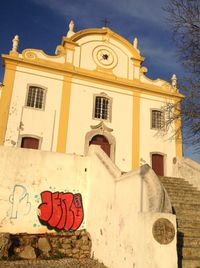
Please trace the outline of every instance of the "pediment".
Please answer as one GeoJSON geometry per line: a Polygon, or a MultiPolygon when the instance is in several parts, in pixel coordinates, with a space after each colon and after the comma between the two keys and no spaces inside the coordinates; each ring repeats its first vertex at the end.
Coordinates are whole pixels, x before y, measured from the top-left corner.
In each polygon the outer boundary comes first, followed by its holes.
{"type": "Polygon", "coordinates": [[[91,129],[96,130],[98,130],[102,132],[111,132],[114,130],[112,129],[107,126],[106,125],[104,122],[105,121],[101,121],[99,124],[91,126],[91,129]]]}

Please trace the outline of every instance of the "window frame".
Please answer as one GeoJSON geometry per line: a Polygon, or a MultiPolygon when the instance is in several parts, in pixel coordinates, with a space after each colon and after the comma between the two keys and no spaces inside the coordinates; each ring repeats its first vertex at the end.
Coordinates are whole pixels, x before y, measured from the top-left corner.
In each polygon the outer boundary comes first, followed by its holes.
{"type": "Polygon", "coordinates": [[[28,108],[40,111],[45,111],[46,103],[46,97],[47,91],[47,87],[42,86],[38,84],[27,84],[27,89],[25,103],[25,107],[28,108]],[[42,108],[40,108],[29,106],[27,104],[28,100],[29,92],[30,87],[34,87],[41,88],[43,91],[43,95],[42,108]]]}
{"type": "Polygon", "coordinates": [[[160,109],[155,108],[151,108],[150,111],[151,120],[150,121],[150,128],[153,130],[165,130],[165,116],[164,112],[160,109]],[[153,111],[160,112],[161,114],[161,127],[153,127],[153,111]]]}
{"type": "Polygon", "coordinates": [[[97,120],[108,122],[111,122],[112,120],[112,101],[113,99],[105,93],[103,92],[99,94],[94,94],[93,97],[93,108],[92,119],[97,120]],[[108,107],[107,111],[108,109],[107,119],[106,119],[95,117],[96,105],[96,99],[97,97],[104,98],[108,100],[108,107]]]}

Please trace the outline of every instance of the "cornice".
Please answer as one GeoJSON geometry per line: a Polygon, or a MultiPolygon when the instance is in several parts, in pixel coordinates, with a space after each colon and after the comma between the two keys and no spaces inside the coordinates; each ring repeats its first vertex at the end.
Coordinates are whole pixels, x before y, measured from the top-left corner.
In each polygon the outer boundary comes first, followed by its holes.
{"type": "Polygon", "coordinates": [[[90,82],[102,83],[106,85],[114,86],[126,89],[135,92],[139,92],[142,94],[155,94],[164,97],[168,97],[172,99],[180,100],[185,98],[185,96],[177,92],[171,92],[168,90],[164,90],[162,87],[143,83],[138,79],[128,80],[123,78],[119,78],[111,74],[107,75],[106,73],[94,70],[95,71],[86,70],[81,68],[75,67],[71,64],[65,63],[64,64],[52,62],[42,59],[38,59],[31,60],[12,56],[3,54],[2,57],[4,66],[6,63],[12,63],[22,67],[31,68],[37,70],[44,71],[56,74],[65,76],[69,75],[75,78],[80,79],[86,80],[90,82]]]}

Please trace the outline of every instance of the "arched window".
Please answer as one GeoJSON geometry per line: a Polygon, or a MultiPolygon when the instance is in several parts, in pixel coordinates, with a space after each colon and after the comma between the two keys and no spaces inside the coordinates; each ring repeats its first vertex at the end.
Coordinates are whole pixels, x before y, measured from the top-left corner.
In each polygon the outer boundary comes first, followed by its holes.
{"type": "Polygon", "coordinates": [[[29,86],[28,90],[28,94],[26,104],[26,106],[35,108],[40,109],[44,109],[45,90],[45,89],[42,88],[37,86],[29,86]]]}
{"type": "Polygon", "coordinates": [[[112,99],[105,94],[106,93],[102,93],[99,95],[94,95],[94,102],[93,117],[94,119],[98,119],[107,121],[111,121],[111,111],[112,99]]]}

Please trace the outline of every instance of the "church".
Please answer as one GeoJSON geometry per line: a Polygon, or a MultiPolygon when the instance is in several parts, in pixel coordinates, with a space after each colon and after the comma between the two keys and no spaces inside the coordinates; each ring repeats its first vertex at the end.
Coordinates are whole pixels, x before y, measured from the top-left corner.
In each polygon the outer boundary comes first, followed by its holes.
{"type": "Polygon", "coordinates": [[[44,51],[32,48],[19,52],[19,36],[14,37],[12,50],[6,55],[2,55],[5,72],[0,101],[0,144],[6,146],[27,148],[53,152],[82,155],[86,155],[91,144],[99,145],[121,171],[126,172],[137,168],[145,163],[149,164],[158,175],[172,176],[172,162],[174,157],[182,158],[182,139],[173,135],[180,126],[181,122],[176,119],[169,130],[165,125],[167,114],[162,110],[167,103],[180,103],[184,96],[178,92],[175,74],[172,77],[170,83],[160,79],[152,80],[146,76],[147,68],[143,65],[144,59],[139,49],[137,38],[131,43],[107,27],[86,29],[75,32],[73,20],[69,25],[69,30],[55,49],[55,56],[48,56],[44,51]]]}
{"type": "MultiPolygon", "coordinates": [[[[24,232],[36,241],[48,233],[47,242],[51,244],[51,234],[56,235],[61,230],[77,233],[77,248],[70,246],[70,253],[65,248],[54,247],[63,251],[66,257],[82,258],[84,252],[85,244],[80,248],[80,232],[88,232],[89,245],[85,250],[85,254],[101,261],[109,268],[156,268],[198,267],[200,262],[199,210],[200,182],[200,167],[198,163],[183,157],[182,149],[181,124],[179,115],[169,126],[167,122],[171,116],[166,107],[175,105],[179,107],[184,96],[179,92],[176,75],[172,75],[170,81],[148,79],[147,69],[143,64],[144,60],[137,38],[131,43],[107,27],[86,29],[76,32],[74,22],[71,21],[67,32],[55,49],[55,55],[47,55],[44,51],[33,48],[28,48],[20,52],[19,43],[23,42],[17,34],[13,39],[11,51],[2,57],[5,71],[4,80],[0,85],[0,203],[0,235],[11,234],[22,236],[24,232]]],[[[30,245],[36,259],[39,242],[30,245]]],[[[23,245],[15,251],[18,256],[26,250],[23,245]]],[[[12,243],[7,240],[8,249],[12,243]]]]}

